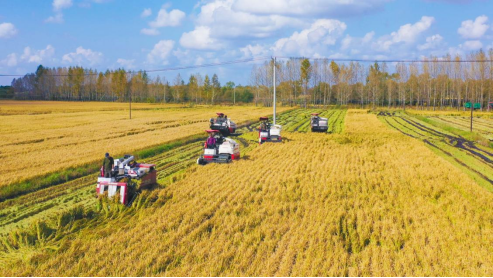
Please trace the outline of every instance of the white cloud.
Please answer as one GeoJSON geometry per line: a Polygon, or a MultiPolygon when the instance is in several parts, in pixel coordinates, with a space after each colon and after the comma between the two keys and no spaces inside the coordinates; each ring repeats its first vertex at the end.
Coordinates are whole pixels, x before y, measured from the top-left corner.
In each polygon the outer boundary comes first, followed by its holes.
{"type": "Polygon", "coordinates": [[[55,49],[50,45],[46,45],[48,46],[44,49],[40,50],[34,50],[29,47],[25,47],[23,53],[20,58],[24,61],[30,63],[36,63],[38,64],[44,62],[42,61],[46,61],[54,55],[55,51],[55,49]]]}
{"type": "Polygon", "coordinates": [[[165,8],[161,8],[155,20],[149,23],[150,27],[155,28],[159,28],[168,26],[172,26],[173,27],[181,25],[182,22],[185,17],[185,13],[179,10],[175,9],[168,13],[165,8]]]}
{"type": "Polygon", "coordinates": [[[434,22],[434,17],[423,16],[420,21],[419,21],[414,24],[408,24],[401,26],[397,32],[391,32],[392,41],[395,43],[404,42],[409,43],[413,43],[420,34],[425,31],[429,29],[434,22]]]}
{"type": "Polygon", "coordinates": [[[72,6],[72,0],[53,0],[52,7],[53,5],[53,10],[57,12],[63,10],[61,9],[66,9],[72,6]]]}
{"type": "Polygon", "coordinates": [[[478,39],[482,37],[489,28],[488,21],[488,17],[484,15],[480,16],[478,16],[474,21],[470,20],[463,21],[460,28],[458,30],[458,34],[460,34],[463,38],[468,39],[478,39]]]}
{"type": "Polygon", "coordinates": [[[150,16],[152,14],[152,10],[150,8],[146,8],[146,10],[145,8],[141,14],[141,17],[144,18],[150,16]]]}
{"type": "Polygon", "coordinates": [[[350,35],[346,35],[346,36],[341,42],[341,49],[344,50],[348,49],[353,45],[367,45],[373,38],[376,32],[372,31],[368,33],[362,38],[351,37],[350,35]]]}
{"type": "Polygon", "coordinates": [[[481,49],[483,45],[479,40],[473,40],[469,41],[466,41],[463,45],[463,49],[471,51],[481,49]]]}
{"type": "Polygon", "coordinates": [[[45,21],[47,23],[63,23],[64,21],[63,17],[62,10],[70,7],[73,5],[72,0],[53,0],[52,5],[56,15],[48,17],[45,21]]]}
{"type": "Polygon", "coordinates": [[[5,65],[11,67],[16,66],[18,63],[17,55],[14,53],[10,53],[12,54],[6,55],[8,56],[4,59],[0,61],[0,64],[5,65]]]}
{"type": "Polygon", "coordinates": [[[246,12],[234,10],[231,6],[236,2],[233,0],[216,0],[202,6],[196,21],[196,30],[198,26],[208,27],[210,30],[210,37],[215,39],[244,37],[251,38],[264,38],[274,36],[275,32],[285,27],[308,27],[309,25],[305,22],[299,19],[276,15],[256,15],[246,12]]]}
{"type": "Polygon", "coordinates": [[[97,52],[93,51],[90,49],[85,49],[81,46],[77,48],[75,52],[73,52],[66,54],[62,57],[63,62],[80,65],[88,65],[92,66],[98,64],[102,61],[103,55],[101,52],[97,52]]]}
{"type": "Polygon", "coordinates": [[[117,58],[117,63],[121,65],[123,67],[127,69],[131,69],[135,68],[135,64],[134,66],[135,61],[134,59],[130,60],[125,59],[121,58],[119,58],[118,60],[117,58]]]}
{"type": "Polygon", "coordinates": [[[168,58],[174,46],[175,42],[171,40],[161,40],[156,44],[151,52],[147,55],[147,59],[149,63],[154,64],[155,64],[159,63],[164,65],[168,64],[168,58]]]}
{"type": "Polygon", "coordinates": [[[424,36],[430,29],[434,22],[434,17],[423,16],[419,21],[400,26],[397,30],[377,37],[374,31],[367,33],[362,37],[352,37],[348,34],[342,39],[340,49],[343,55],[350,57],[356,57],[364,59],[373,59],[404,58],[417,57],[419,51],[432,50],[436,50],[445,46],[443,39],[439,34],[429,35],[425,40],[424,36]]]}
{"type": "Polygon", "coordinates": [[[197,26],[194,31],[183,33],[180,39],[180,43],[183,47],[192,49],[207,50],[217,50],[223,47],[220,43],[210,37],[211,29],[206,26],[197,26]]]}
{"type": "Polygon", "coordinates": [[[269,52],[265,47],[258,44],[254,45],[249,44],[249,45],[246,46],[242,48],[240,48],[240,50],[245,58],[249,58],[258,57],[267,56],[269,52]]]}
{"type": "MultiPolygon", "coordinates": [[[[166,9],[167,9],[169,5],[164,5],[159,11],[157,16],[155,20],[150,22],[149,23],[150,28],[145,28],[141,29],[140,33],[142,34],[154,36],[161,33],[156,29],[164,27],[173,27],[180,26],[185,17],[185,13],[179,10],[175,9],[168,13],[166,9]]],[[[151,9],[145,9],[140,16],[147,17],[151,15],[151,9]]]]}
{"type": "Polygon", "coordinates": [[[345,23],[338,20],[328,19],[319,19],[312,24],[308,29],[305,29],[300,32],[295,32],[288,38],[279,39],[275,44],[273,48],[275,54],[291,54],[305,56],[311,56],[316,55],[318,51],[322,51],[328,47],[335,44],[337,39],[343,34],[347,27],[345,23]]]}
{"type": "Polygon", "coordinates": [[[145,28],[141,29],[140,33],[142,34],[155,36],[160,34],[160,32],[156,29],[151,29],[153,28],[147,29],[149,28],[145,28]]]}
{"type": "Polygon", "coordinates": [[[62,13],[58,13],[54,16],[51,16],[44,21],[47,23],[62,23],[64,22],[63,15],[62,13]]]}
{"type": "Polygon", "coordinates": [[[17,34],[17,30],[13,24],[11,23],[6,22],[0,24],[0,38],[9,38],[17,34]]]}
{"type": "Polygon", "coordinates": [[[384,4],[391,1],[389,0],[311,0],[272,0],[268,1],[264,0],[236,0],[233,6],[234,10],[257,14],[271,15],[271,14],[295,16],[309,17],[312,16],[322,16],[326,18],[336,16],[351,16],[365,14],[377,11],[382,9],[384,4]]]}
{"type": "Polygon", "coordinates": [[[434,17],[423,16],[420,21],[413,24],[407,24],[400,26],[399,31],[393,32],[389,35],[383,36],[376,40],[372,45],[372,49],[378,51],[386,52],[390,51],[397,46],[402,45],[408,46],[414,44],[418,38],[421,34],[429,29],[434,22],[434,17]]]}
{"type": "Polygon", "coordinates": [[[426,38],[426,43],[417,46],[418,50],[423,50],[434,49],[441,45],[442,41],[443,41],[443,37],[438,34],[431,36],[426,38]]]}

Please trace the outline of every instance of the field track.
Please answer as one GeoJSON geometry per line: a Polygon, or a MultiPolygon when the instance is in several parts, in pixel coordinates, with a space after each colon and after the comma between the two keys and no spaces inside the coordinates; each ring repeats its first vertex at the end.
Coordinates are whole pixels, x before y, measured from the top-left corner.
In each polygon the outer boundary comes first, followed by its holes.
{"type": "Polygon", "coordinates": [[[415,118],[388,112],[379,112],[379,118],[391,127],[408,136],[422,141],[434,150],[474,177],[477,181],[491,191],[493,191],[493,151],[489,148],[478,145],[459,136],[447,132],[427,124],[415,118]]]}

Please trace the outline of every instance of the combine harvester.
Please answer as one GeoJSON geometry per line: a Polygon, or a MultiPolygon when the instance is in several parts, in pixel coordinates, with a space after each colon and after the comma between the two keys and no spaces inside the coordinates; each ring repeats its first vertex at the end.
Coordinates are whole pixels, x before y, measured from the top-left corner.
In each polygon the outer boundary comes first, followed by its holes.
{"type": "Polygon", "coordinates": [[[232,134],[235,133],[237,127],[235,123],[229,119],[227,117],[224,113],[216,113],[218,117],[214,118],[210,118],[210,129],[220,131],[223,136],[227,136],[232,134]]]}
{"type": "Polygon", "coordinates": [[[273,124],[272,126],[267,117],[260,117],[260,119],[259,119],[261,123],[259,129],[259,144],[261,144],[265,142],[282,142],[281,132],[282,126],[280,125],[273,124]]]}
{"type": "Polygon", "coordinates": [[[109,198],[114,197],[118,192],[120,195],[120,202],[125,205],[130,205],[133,200],[137,195],[136,193],[141,189],[148,188],[157,183],[157,172],[155,169],[155,164],[150,164],[138,163],[134,160],[134,156],[126,155],[122,158],[117,159],[113,162],[115,163],[112,173],[112,178],[105,178],[101,170],[101,176],[97,179],[96,194],[99,195],[103,195],[106,191],[109,198]]]}
{"type": "Polygon", "coordinates": [[[222,136],[221,132],[217,130],[205,130],[210,135],[211,133],[215,141],[215,145],[208,145],[207,142],[204,145],[204,154],[199,157],[196,163],[200,165],[205,165],[209,163],[229,163],[235,160],[240,158],[240,146],[235,140],[222,136]]]}
{"type": "Polygon", "coordinates": [[[319,114],[317,113],[312,113],[310,123],[312,132],[327,132],[328,128],[328,119],[326,118],[319,117],[319,114]]]}

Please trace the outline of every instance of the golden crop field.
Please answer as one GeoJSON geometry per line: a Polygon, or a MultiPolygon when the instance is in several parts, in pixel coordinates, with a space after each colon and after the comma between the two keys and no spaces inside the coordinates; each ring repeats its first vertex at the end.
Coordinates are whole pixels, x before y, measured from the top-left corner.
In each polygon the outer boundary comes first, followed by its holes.
{"type": "MultiPolygon", "coordinates": [[[[200,133],[207,129],[209,119],[215,116],[215,112],[222,112],[238,124],[256,118],[260,115],[272,114],[271,108],[243,106],[233,107],[197,107],[191,108],[175,105],[145,104],[133,104],[132,119],[128,118],[128,104],[118,103],[28,102],[0,101],[0,155],[3,173],[0,177],[0,187],[45,174],[51,173],[70,167],[75,167],[102,159],[107,151],[114,155],[120,155],[200,133]]],[[[279,108],[280,113],[287,108],[279,108]]]]}
{"type": "MultiPolygon", "coordinates": [[[[458,111],[459,110],[435,110],[437,111],[429,110],[424,110],[406,109],[406,112],[414,115],[431,116],[449,116],[466,117],[470,117],[472,111],[468,110],[464,110],[462,109],[458,111]]],[[[485,110],[485,111],[476,110],[472,112],[474,117],[482,118],[486,118],[493,119],[493,115],[492,113],[485,110]]]]}
{"type": "MultiPolygon", "coordinates": [[[[247,158],[225,165],[192,166],[175,182],[152,192],[155,205],[133,208],[114,214],[106,211],[107,218],[70,225],[68,235],[57,234],[59,246],[45,239],[41,227],[37,226],[38,243],[34,246],[20,243],[5,245],[0,261],[1,276],[281,276],[491,276],[493,269],[493,195],[458,168],[436,154],[422,142],[390,128],[372,114],[359,110],[348,110],[341,134],[315,134],[295,131],[284,133],[285,142],[281,144],[264,144],[250,150],[247,158]]],[[[300,113],[285,118],[306,117],[300,113]]]]}

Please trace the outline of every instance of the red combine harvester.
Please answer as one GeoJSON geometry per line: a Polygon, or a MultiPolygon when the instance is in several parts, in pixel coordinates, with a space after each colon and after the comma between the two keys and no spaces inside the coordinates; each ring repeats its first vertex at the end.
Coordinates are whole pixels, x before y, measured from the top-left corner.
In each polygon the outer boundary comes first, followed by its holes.
{"type": "Polygon", "coordinates": [[[223,137],[219,130],[206,130],[206,132],[214,138],[215,144],[208,144],[209,139],[204,145],[204,153],[197,159],[197,164],[201,165],[205,165],[209,163],[229,163],[235,160],[240,158],[240,147],[238,143],[234,140],[229,138],[223,137]]]}
{"type": "Polygon", "coordinates": [[[216,113],[217,117],[215,118],[211,118],[210,121],[210,129],[220,131],[223,136],[227,136],[232,134],[235,133],[237,126],[234,122],[227,118],[227,116],[223,113],[220,112],[216,113]]]}
{"type": "Polygon", "coordinates": [[[96,192],[97,195],[101,195],[107,192],[108,197],[112,197],[119,193],[120,195],[120,202],[125,205],[130,204],[136,196],[136,192],[144,188],[148,188],[157,183],[157,172],[155,169],[155,164],[138,163],[134,160],[134,156],[126,155],[122,158],[116,159],[111,178],[105,178],[102,169],[101,174],[97,181],[96,192]]]}

